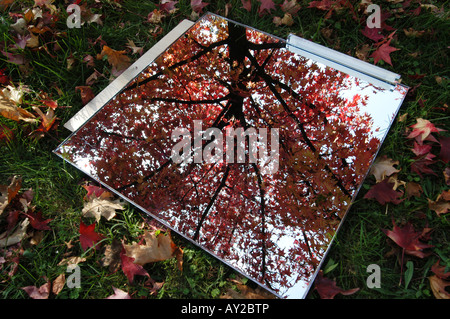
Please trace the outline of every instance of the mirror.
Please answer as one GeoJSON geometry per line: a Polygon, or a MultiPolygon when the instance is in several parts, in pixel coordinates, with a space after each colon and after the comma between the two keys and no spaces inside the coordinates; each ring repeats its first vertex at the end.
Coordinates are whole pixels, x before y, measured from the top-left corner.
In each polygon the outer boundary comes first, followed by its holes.
{"type": "Polygon", "coordinates": [[[206,14],[141,72],[55,150],[56,154],[168,227],[281,298],[304,298],[335,234],[366,175],[407,91],[406,87],[396,84],[390,89],[381,88],[289,50],[284,40],[212,14],[206,14]]]}

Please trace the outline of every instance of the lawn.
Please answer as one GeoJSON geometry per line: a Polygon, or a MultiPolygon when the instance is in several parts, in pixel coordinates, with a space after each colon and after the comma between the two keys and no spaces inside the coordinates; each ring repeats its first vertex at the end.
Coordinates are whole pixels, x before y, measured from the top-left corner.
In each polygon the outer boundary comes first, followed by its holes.
{"type": "MultiPolygon", "coordinates": [[[[134,271],[137,275],[131,280],[119,266],[105,262],[105,252],[121,240],[130,243],[155,226],[144,213],[127,204],[109,220],[100,218],[94,231],[102,236],[96,247],[82,247],[80,240],[80,224],[92,224],[96,219],[80,215],[87,200],[87,184],[94,184],[82,173],[55,156],[52,151],[71,133],[62,126],[91,98],[105,88],[122,68],[135,60],[185,18],[194,20],[209,11],[283,38],[292,33],[402,75],[402,83],[411,88],[377,158],[389,158],[396,172],[390,174],[398,196],[382,204],[374,198],[367,198],[366,194],[379,184],[374,175],[369,174],[336,237],[322,268],[323,275],[344,291],[355,288],[359,290],[349,295],[337,294],[334,298],[396,298],[417,299],[450,298],[449,192],[450,178],[449,158],[450,120],[448,105],[450,99],[449,76],[449,1],[413,0],[272,1],[214,1],[138,1],[126,0],[84,1],[32,0],[16,1],[0,0],[1,38],[0,53],[0,186],[0,232],[19,233],[21,224],[28,215],[34,222],[15,245],[0,245],[0,297],[6,299],[21,299],[39,296],[54,299],[80,298],[99,299],[113,295],[116,287],[133,298],[183,298],[200,299],[238,296],[243,298],[262,293],[256,286],[225,265],[173,233],[173,242],[184,251],[182,270],[176,257],[149,264],[134,271]],[[369,14],[364,9],[371,3],[378,4],[381,10],[381,36],[375,40],[364,32],[369,14]],[[80,3],[83,24],[79,28],[69,28],[67,23],[69,2],[80,3]],[[63,261],[76,256],[81,276],[78,287],[70,287],[71,273],[63,261]],[[106,46],[113,49],[119,61],[112,62],[102,52],[106,46]],[[379,285],[371,285],[374,274],[370,264],[380,271],[379,285]],[[378,59],[379,48],[383,46],[396,49],[378,59]],[[63,274],[67,285],[58,289],[63,274]],[[428,133],[429,137],[418,145],[418,140],[428,133]]],[[[316,289],[310,289],[309,299],[323,298],[316,289]]]]}

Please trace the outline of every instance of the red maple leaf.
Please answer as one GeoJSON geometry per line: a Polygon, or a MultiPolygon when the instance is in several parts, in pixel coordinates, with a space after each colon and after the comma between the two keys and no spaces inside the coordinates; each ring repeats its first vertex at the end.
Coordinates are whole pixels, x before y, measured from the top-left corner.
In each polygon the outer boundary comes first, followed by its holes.
{"type": "Polygon", "coordinates": [[[398,198],[404,194],[399,191],[393,190],[394,183],[387,182],[389,178],[385,178],[384,180],[378,183],[371,187],[371,188],[366,194],[363,198],[370,199],[376,199],[382,206],[388,202],[395,203],[393,204],[398,204],[405,199],[398,198]]]}
{"type": "Polygon", "coordinates": [[[191,6],[193,10],[194,11],[198,13],[202,12],[203,8],[209,4],[210,3],[203,3],[202,0],[191,0],[191,6]]]}
{"type": "Polygon", "coordinates": [[[179,2],[177,1],[161,0],[161,4],[158,5],[160,10],[163,11],[170,12],[175,9],[175,5],[179,2]]]}
{"type": "Polygon", "coordinates": [[[398,49],[389,45],[392,39],[389,39],[387,42],[379,46],[376,51],[372,53],[371,57],[375,58],[374,59],[374,64],[377,64],[379,60],[383,60],[384,61],[392,66],[391,58],[390,57],[390,53],[391,53],[398,50],[398,49]]]}
{"type": "Polygon", "coordinates": [[[350,295],[358,291],[359,289],[360,288],[355,288],[347,290],[345,290],[337,286],[335,281],[332,280],[327,278],[323,277],[323,273],[321,269],[316,278],[314,283],[315,287],[319,294],[322,299],[333,299],[337,294],[350,295]]]}
{"type": "Polygon", "coordinates": [[[417,174],[422,177],[422,174],[428,174],[437,176],[433,169],[432,169],[428,166],[435,163],[435,161],[430,159],[426,157],[422,157],[417,159],[411,164],[411,171],[417,174]]]}
{"type": "Polygon", "coordinates": [[[122,250],[120,254],[122,270],[127,277],[129,282],[132,283],[134,280],[134,276],[137,275],[147,276],[150,277],[147,271],[140,265],[134,263],[134,259],[135,258],[126,256],[125,252],[126,253],[124,248],[122,246],[122,250]]]}
{"type": "Polygon", "coordinates": [[[275,5],[273,1],[271,0],[259,0],[261,4],[258,10],[258,12],[261,16],[265,10],[268,13],[270,13],[270,11],[275,9],[275,5]]]}
{"type": "Polygon", "coordinates": [[[425,249],[433,247],[420,241],[431,229],[427,228],[424,228],[423,231],[415,231],[413,225],[409,222],[402,227],[397,226],[393,220],[393,230],[382,229],[382,231],[398,245],[402,248],[404,253],[422,258],[428,255],[428,254],[424,252],[425,249]]]}
{"type": "Polygon", "coordinates": [[[48,219],[44,220],[42,216],[42,212],[39,212],[35,213],[33,212],[29,214],[25,214],[29,219],[32,227],[37,230],[51,230],[51,229],[48,225],[48,223],[53,219],[48,219]]]}
{"type": "MultiPolygon", "coordinates": [[[[95,223],[94,223],[90,225],[85,225],[81,220],[80,225],[80,230],[79,228],[80,236],[80,241],[82,249],[85,250],[95,245],[101,240],[105,237],[104,236],[95,232],[95,223]]],[[[95,249],[99,249],[98,245],[97,247],[96,245],[95,249]]]]}
{"type": "Polygon", "coordinates": [[[370,28],[366,25],[365,29],[361,31],[362,34],[375,42],[377,42],[383,39],[384,37],[385,36],[380,33],[382,29],[380,28],[370,28]]]}
{"type": "Polygon", "coordinates": [[[416,142],[414,142],[414,147],[415,148],[411,149],[416,156],[423,156],[427,154],[431,151],[432,146],[427,144],[419,144],[416,142]]]}

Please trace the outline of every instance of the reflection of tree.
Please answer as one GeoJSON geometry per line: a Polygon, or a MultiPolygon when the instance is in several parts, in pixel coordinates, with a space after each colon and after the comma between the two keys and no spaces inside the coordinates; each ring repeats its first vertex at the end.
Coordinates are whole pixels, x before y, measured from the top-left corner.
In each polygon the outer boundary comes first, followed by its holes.
{"type": "Polygon", "coordinates": [[[339,92],[349,85],[345,76],[329,68],[323,68],[286,50],[284,42],[267,35],[212,16],[195,26],[124,90],[122,94],[111,101],[67,143],[71,158],[75,162],[82,158],[89,158],[95,176],[153,214],[167,221],[174,228],[263,283],[275,289],[289,285],[287,277],[296,272],[304,280],[319,262],[324,247],[347,207],[368,166],[379,141],[371,136],[370,118],[360,114],[358,105],[365,103],[364,99],[357,95],[350,101],[340,97],[339,92]],[[279,170],[273,174],[262,176],[260,164],[221,163],[176,165],[170,158],[172,146],[171,132],[179,126],[193,131],[193,120],[203,120],[203,129],[215,127],[224,131],[228,127],[279,128],[280,141],[279,170]]]}

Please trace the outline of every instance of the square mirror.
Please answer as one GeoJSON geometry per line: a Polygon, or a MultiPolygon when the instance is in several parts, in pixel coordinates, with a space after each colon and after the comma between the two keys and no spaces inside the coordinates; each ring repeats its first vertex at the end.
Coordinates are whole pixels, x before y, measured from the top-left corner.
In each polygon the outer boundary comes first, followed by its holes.
{"type": "Polygon", "coordinates": [[[281,298],[305,298],[312,282],[400,107],[408,88],[398,83],[398,75],[294,36],[284,40],[213,14],[207,14],[195,23],[185,22],[157,52],[144,56],[129,69],[127,74],[106,89],[89,105],[67,125],[73,132],[54,152],[62,158],[178,234],[281,298]]]}

